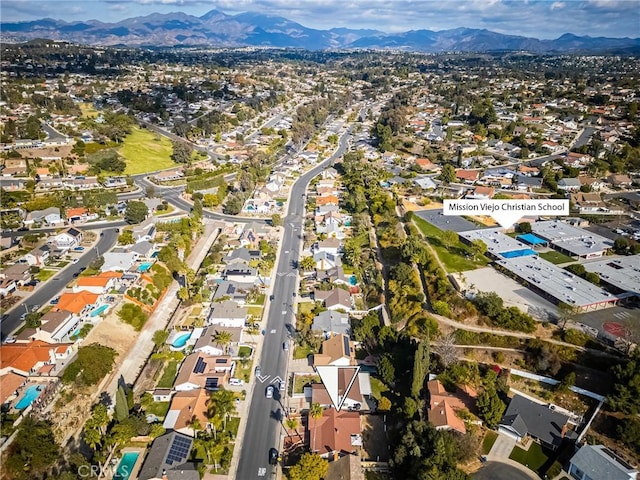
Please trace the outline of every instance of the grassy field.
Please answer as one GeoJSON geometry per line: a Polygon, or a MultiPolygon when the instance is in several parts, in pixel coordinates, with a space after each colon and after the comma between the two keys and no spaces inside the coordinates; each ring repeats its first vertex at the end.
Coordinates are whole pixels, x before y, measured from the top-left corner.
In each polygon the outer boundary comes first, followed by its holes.
{"type": "Polygon", "coordinates": [[[449,248],[444,245],[441,240],[443,231],[432,225],[423,219],[416,216],[412,219],[434,249],[449,273],[470,270],[488,265],[489,261],[485,256],[480,256],[474,259],[469,248],[465,245],[458,241],[456,244],[449,248]]]}
{"type": "Polygon", "coordinates": [[[303,346],[296,346],[294,350],[294,359],[302,359],[307,358],[308,354],[314,353],[312,349],[310,347],[306,346],[302,347],[303,346]]]}
{"type": "Polygon", "coordinates": [[[82,117],[85,118],[94,118],[98,116],[98,112],[91,103],[85,102],[79,104],[80,109],[82,113],[82,117]]]}
{"type": "Polygon", "coordinates": [[[486,434],[482,442],[482,454],[486,455],[487,454],[489,453],[493,445],[497,439],[498,438],[498,434],[496,432],[489,430],[486,434]]]}
{"type": "Polygon", "coordinates": [[[382,397],[382,393],[383,393],[389,390],[387,386],[383,382],[377,378],[371,377],[370,379],[372,394],[372,396],[378,400],[382,397]]]}
{"type": "Polygon", "coordinates": [[[509,458],[523,465],[536,472],[539,472],[549,459],[542,449],[542,448],[538,443],[532,442],[528,450],[524,450],[516,446],[513,450],[509,458]]]}
{"type": "Polygon", "coordinates": [[[547,252],[539,253],[540,257],[554,264],[559,264],[571,262],[574,262],[574,259],[568,256],[556,251],[549,251],[547,252]]]}
{"type": "Polygon", "coordinates": [[[295,375],[294,378],[293,393],[303,393],[304,386],[308,384],[317,383],[321,383],[320,377],[317,375],[295,375]]]}
{"type": "Polygon", "coordinates": [[[169,410],[170,402],[153,402],[145,409],[145,413],[155,415],[160,418],[164,418],[169,410]]]}
{"type": "Polygon", "coordinates": [[[263,308],[258,306],[250,306],[245,308],[247,308],[247,314],[255,316],[253,317],[257,319],[261,318],[263,308]]]}
{"type": "Polygon", "coordinates": [[[131,134],[127,135],[122,146],[119,150],[119,154],[126,160],[127,166],[124,173],[128,175],[132,175],[170,168],[177,164],[169,157],[172,153],[172,146],[170,140],[145,129],[134,127],[131,134]]]}
{"type": "Polygon", "coordinates": [[[177,372],[178,362],[174,361],[170,361],[165,367],[162,376],[158,382],[157,388],[171,388],[175,380],[177,372]]]}

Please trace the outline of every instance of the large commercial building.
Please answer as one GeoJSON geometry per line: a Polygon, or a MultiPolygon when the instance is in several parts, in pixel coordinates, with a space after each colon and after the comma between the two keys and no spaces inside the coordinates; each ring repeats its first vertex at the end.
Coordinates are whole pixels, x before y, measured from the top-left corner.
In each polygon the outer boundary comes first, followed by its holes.
{"type": "Polygon", "coordinates": [[[513,258],[497,260],[495,263],[497,268],[517,279],[531,290],[544,297],[556,304],[565,303],[576,307],[583,311],[591,311],[615,305],[619,298],[597,286],[537,256],[523,256],[513,258]]]}
{"type": "Polygon", "coordinates": [[[609,239],[575,226],[556,220],[549,221],[535,222],[531,224],[532,230],[535,235],[549,242],[552,247],[570,256],[588,259],[603,256],[613,247],[613,241],[609,239]]]}
{"type": "Polygon", "coordinates": [[[488,229],[482,229],[460,232],[459,235],[466,243],[471,243],[476,240],[482,240],[487,246],[487,255],[493,259],[511,258],[521,256],[536,255],[536,252],[524,243],[502,233],[504,229],[500,228],[490,228],[488,229]]]}
{"type": "Polygon", "coordinates": [[[617,289],[623,294],[630,296],[640,296],[640,255],[629,256],[610,258],[594,262],[583,263],[583,265],[588,272],[592,272],[598,274],[602,283],[605,283],[617,289]]]}

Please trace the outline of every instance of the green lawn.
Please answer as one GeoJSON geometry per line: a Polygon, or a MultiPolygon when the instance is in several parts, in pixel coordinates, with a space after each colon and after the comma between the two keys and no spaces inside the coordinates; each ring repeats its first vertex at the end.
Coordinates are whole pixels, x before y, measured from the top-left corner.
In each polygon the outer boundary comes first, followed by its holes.
{"type": "Polygon", "coordinates": [[[549,458],[538,443],[532,442],[528,450],[524,450],[516,446],[513,450],[509,458],[527,467],[533,471],[539,472],[544,465],[548,462],[549,458]]]}
{"type": "Polygon", "coordinates": [[[260,319],[262,315],[262,311],[263,309],[262,307],[254,306],[251,306],[247,307],[247,312],[249,315],[253,315],[256,319],[260,319]]]}
{"type": "Polygon", "coordinates": [[[315,303],[313,302],[302,302],[298,303],[298,314],[302,314],[311,313],[315,307],[315,303]]]}
{"type": "Polygon", "coordinates": [[[308,384],[315,383],[321,383],[320,377],[317,375],[295,375],[294,378],[293,393],[303,393],[303,387],[308,384]]]}
{"type": "Polygon", "coordinates": [[[458,241],[457,243],[450,248],[443,245],[441,241],[443,231],[432,225],[418,216],[414,216],[413,220],[417,226],[434,249],[442,262],[446,268],[448,273],[453,272],[459,272],[468,270],[472,270],[479,267],[485,266],[489,263],[489,259],[484,256],[479,256],[474,259],[469,248],[465,245],[458,241]]]}
{"type": "Polygon", "coordinates": [[[83,102],[79,104],[79,105],[82,115],[83,118],[93,118],[97,117],[99,112],[95,109],[92,103],[87,102],[83,102]]]}
{"type": "Polygon", "coordinates": [[[234,438],[237,434],[238,430],[240,421],[240,417],[231,417],[227,422],[226,426],[226,430],[230,432],[233,436],[234,438]]]}
{"type": "Polygon", "coordinates": [[[176,361],[170,361],[165,367],[162,376],[158,382],[157,388],[171,388],[175,380],[177,372],[178,362],[176,361]]]}
{"type": "Polygon", "coordinates": [[[37,279],[43,282],[47,280],[56,274],[57,272],[53,270],[49,270],[43,269],[44,270],[40,270],[36,276],[37,279]]]}
{"type": "Polygon", "coordinates": [[[164,418],[170,406],[170,402],[153,402],[145,409],[145,413],[155,415],[160,418],[164,418]]]}
{"type": "Polygon", "coordinates": [[[171,141],[168,139],[148,130],[134,127],[131,133],[125,137],[123,145],[119,150],[119,154],[125,158],[127,165],[124,173],[128,175],[132,175],[170,168],[177,164],[169,157],[172,153],[172,148],[171,141]]]}
{"type": "Polygon", "coordinates": [[[308,346],[296,346],[294,350],[294,359],[302,359],[307,358],[308,354],[314,353],[312,349],[308,346]]]}
{"type": "Polygon", "coordinates": [[[245,382],[249,382],[251,373],[251,367],[252,365],[250,361],[244,362],[245,363],[238,361],[240,362],[236,362],[236,369],[234,374],[235,378],[243,379],[245,382]]]}
{"type": "Polygon", "coordinates": [[[539,257],[548,261],[554,264],[559,264],[571,262],[574,262],[574,259],[568,256],[556,251],[550,251],[548,252],[539,253],[539,257]]]}
{"type": "Polygon", "coordinates": [[[389,390],[387,386],[379,379],[371,376],[370,380],[371,384],[372,396],[378,400],[382,397],[382,393],[383,393],[389,390]]]}
{"type": "Polygon", "coordinates": [[[495,432],[491,430],[488,430],[482,442],[482,453],[485,455],[489,453],[498,436],[497,432],[495,432]]]}

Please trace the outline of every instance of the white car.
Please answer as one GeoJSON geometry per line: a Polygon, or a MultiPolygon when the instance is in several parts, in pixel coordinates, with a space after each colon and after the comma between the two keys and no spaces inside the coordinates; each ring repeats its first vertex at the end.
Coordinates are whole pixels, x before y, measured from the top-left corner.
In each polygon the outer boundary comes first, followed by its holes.
{"type": "Polygon", "coordinates": [[[77,264],[79,260],[80,259],[76,258],[72,260],[72,264],[77,264]]]}
{"type": "Polygon", "coordinates": [[[245,382],[241,379],[237,378],[230,378],[229,383],[229,385],[234,386],[242,386],[244,383],[245,382]]]}
{"type": "Polygon", "coordinates": [[[274,393],[274,389],[275,390],[273,385],[269,385],[266,390],[266,398],[269,399],[273,398],[274,393]]]}

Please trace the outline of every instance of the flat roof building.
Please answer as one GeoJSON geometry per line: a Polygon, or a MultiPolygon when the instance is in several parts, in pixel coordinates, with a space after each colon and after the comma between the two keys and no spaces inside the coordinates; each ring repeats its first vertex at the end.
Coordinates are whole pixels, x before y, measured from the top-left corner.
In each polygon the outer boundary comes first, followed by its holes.
{"type": "Polygon", "coordinates": [[[589,272],[597,273],[603,282],[630,294],[640,296],[640,255],[628,256],[612,258],[583,264],[584,268],[589,272]]]}
{"type": "Polygon", "coordinates": [[[571,256],[586,258],[585,259],[603,256],[607,251],[613,247],[613,241],[607,238],[557,220],[551,220],[531,223],[532,230],[535,235],[546,240],[556,249],[571,256]]]}
{"type": "Polygon", "coordinates": [[[557,304],[564,303],[575,306],[584,311],[594,310],[613,306],[620,298],[575,275],[537,256],[524,256],[520,257],[499,260],[495,262],[498,268],[514,277],[533,291],[557,304]]]}
{"type": "Polygon", "coordinates": [[[514,256],[533,255],[537,254],[528,245],[504,234],[502,228],[488,228],[462,232],[458,233],[468,244],[476,240],[482,240],[487,246],[487,253],[492,259],[509,258],[514,256]],[[521,254],[514,254],[518,252],[521,254]]]}

